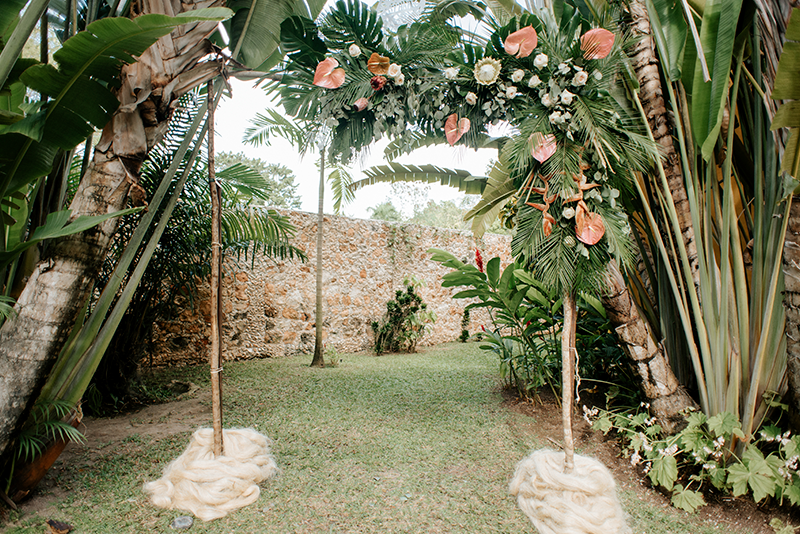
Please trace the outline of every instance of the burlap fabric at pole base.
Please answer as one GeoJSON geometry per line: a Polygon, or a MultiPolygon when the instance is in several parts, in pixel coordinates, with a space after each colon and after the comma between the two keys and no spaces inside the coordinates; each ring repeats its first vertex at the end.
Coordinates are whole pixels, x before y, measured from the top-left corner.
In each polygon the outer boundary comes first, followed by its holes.
{"type": "Polygon", "coordinates": [[[564,473],[564,452],[549,450],[540,450],[534,452],[519,463],[510,483],[509,492],[517,497],[517,503],[541,534],[630,534],[632,530],[626,525],[625,517],[616,495],[616,485],[611,474],[606,467],[597,460],[576,454],[574,458],[575,467],[570,474],[564,473]]]}
{"type": "Polygon", "coordinates": [[[150,497],[151,502],[158,507],[188,511],[205,521],[224,517],[229,512],[250,504],[257,500],[260,494],[259,483],[277,474],[279,470],[270,451],[268,438],[253,429],[235,429],[223,430],[224,455],[216,458],[213,452],[213,431],[209,428],[202,428],[194,432],[189,445],[183,454],[166,466],[162,479],[144,484],[144,490],[150,497]]]}

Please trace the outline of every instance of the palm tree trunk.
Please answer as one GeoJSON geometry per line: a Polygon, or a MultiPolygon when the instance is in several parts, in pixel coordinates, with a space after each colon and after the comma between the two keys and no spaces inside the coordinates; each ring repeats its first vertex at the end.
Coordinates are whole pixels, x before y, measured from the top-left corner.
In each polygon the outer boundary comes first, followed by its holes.
{"type": "Polygon", "coordinates": [[[679,383],[670,366],[662,345],[655,340],[647,322],[642,319],[618,269],[614,261],[608,264],[608,294],[603,297],[604,306],[609,318],[619,337],[624,351],[630,358],[641,380],[642,391],[649,400],[651,413],[655,416],[664,431],[671,434],[678,431],[685,426],[685,420],[680,412],[688,407],[697,408],[699,407],[679,383]]]}
{"type": "MultiPolygon", "coordinates": [[[[120,76],[121,86],[118,91],[121,107],[106,126],[94,153],[93,161],[86,173],[70,206],[73,216],[104,214],[124,208],[130,190],[133,201],[143,202],[144,193],[137,182],[139,169],[149,151],[165,131],[177,99],[187,91],[216,75],[220,68],[217,62],[197,63],[211,50],[206,39],[216,28],[217,22],[201,22],[183,26],[160,40],[143,54],[137,63],[123,67],[120,76]]],[[[18,318],[6,322],[0,330],[0,458],[7,457],[7,452],[71,330],[81,306],[85,301],[117,228],[117,220],[110,220],[82,234],[62,239],[51,246],[47,256],[37,265],[17,303],[18,318]]],[[[138,4],[142,13],[158,13],[174,16],[173,2],[166,0],[146,0],[138,4]]],[[[223,5],[224,0],[183,0],[182,10],[223,5]]]]}
{"type": "Polygon", "coordinates": [[[664,194],[672,196],[676,211],[679,225],[684,241],[695,287],[699,287],[698,259],[690,208],[679,157],[674,147],[672,128],[663,95],[661,78],[649,19],[645,5],[640,0],[634,0],[628,5],[632,21],[630,28],[635,43],[632,55],[633,66],[640,86],[640,100],[655,140],[661,148],[664,160],[663,165],[669,188],[664,194]]]}
{"type": "Polygon", "coordinates": [[[784,306],[786,310],[787,361],[788,396],[789,405],[793,408],[787,412],[794,429],[800,429],[800,415],[797,410],[800,405],[800,199],[793,197],[783,251],[783,264],[785,289],[784,294],[784,306]]]}
{"type": "Polygon", "coordinates": [[[321,152],[320,163],[319,197],[318,210],[318,219],[316,253],[316,300],[315,323],[315,347],[314,354],[311,365],[313,367],[324,367],[323,325],[323,290],[322,292],[323,272],[322,250],[323,242],[323,229],[324,215],[323,210],[325,170],[325,151],[323,147],[321,152]]]}

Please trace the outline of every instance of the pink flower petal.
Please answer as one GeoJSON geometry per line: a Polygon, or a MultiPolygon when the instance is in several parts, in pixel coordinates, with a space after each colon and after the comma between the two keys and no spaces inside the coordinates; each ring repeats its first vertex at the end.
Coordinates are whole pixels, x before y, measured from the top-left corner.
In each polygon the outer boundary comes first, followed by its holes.
{"type": "Polygon", "coordinates": [[[555,135],[551,134],[544,135],[537,132],[531,135],[530,140],[532,145],[531,154],[539,163],[543,163],[555,153],[557,147],[555,135]]]}
{"type": "Polygon", "coordinates": [[[469,119],[465,118],[459,119],[457,114],[453,113],[447,118],[445,125],[445,133],[448,143],[452,146],[466,133],[470,130],[471,124],[469,119]]]}
{"type": "Polygon", "coordinates": [[[324,88],[333,89],[340,87],[345,82],[345,71],[341,68],[336,68],[339,64],[335,58],[327,58],[318,64],[315,73],[313,84],[324,88]]]}
{"type": "Polygon", "coordinates": [[[527,26],[510,34],[504,42],[504,49],[509,54],[521,58],[529,56],[536,47],[538,43],[538,38],[535,29],[531,26],[527,26]]]}
{"type": "Polygon", "coordinates": [[[615,39],[615,35],[608,30],[601,28],[595,28],[585,33],[581,38],[581,47],[585,59],[602,59],[608,56],[613,46],[615,39]]]}

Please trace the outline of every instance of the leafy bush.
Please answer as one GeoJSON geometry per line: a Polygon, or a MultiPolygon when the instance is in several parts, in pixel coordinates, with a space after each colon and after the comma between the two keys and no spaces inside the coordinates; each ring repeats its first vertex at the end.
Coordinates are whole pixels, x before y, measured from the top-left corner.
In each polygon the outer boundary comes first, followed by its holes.
{"type": "Polygon", "coordinates": [[[723,412],[709,418],[701,412],[692,411],[686,414],[687,427],[673,436],[663,436],[660,427],[646,409],[650,406],[644,403],[637,409],[616,412],[584,407],[585,418],[594,428],[606,434],[614,429],[622,439],[625,453],[634,465],[641,465],[653,484],[672,491],[672,505],[690,512],[705,504],[702,490],[712,488],[739,496],[750,493],[755,501],[759,502],[768,497],[775,497],[782,505],[786,499],[793,505],[800,505],[800,436],[793,436],[774,425],[764,425],[754,441],[745,445],[745,437],[737,417],[729,412],[723,412]]]}
{"type": "Polygon", "coordinates": [[[395,299],[387,302],[387,312],[381,323],[374,321],[371,326],[375,335],[374,352],[378,355],[388,352],[415,352],[417,342],[427,331],[430,324],[436,320],[435,312],[426,311],[427,306],[416,292],[416,288],[422,286],[423,282],[413,275],[404,279],[405,291],[401,290],[396,291],[395,299]]]}
{"type": "MultiPolygon", "coordinates": [[[[501,373],[507,386],[516,389],[520,395],[527,396],[546,385],[550,387],[558,399],[561,382],[561,360],[560,345],[561,323],[561,301],[556,293],[548,289],[517,263],[513,263],[500,272],[500,257],[491,258],[485,265],[485,273],[481,256],[476,254],[476,266],[463,263],[450,253],[437,249],[429,249],[433,260],[454,270],[443,277],[443,287],[464,286],[468,288],[455,294],[453,298],[474,298],[478,300],[465,306],[465,314],[475,308],[487,308],[492,324],[491,329],[482,334],[482,349],[497,354],[500,360],[501,373]]],[[[579,322],[576,345],[580,353],[579,370],[581,376],[619,382],[624,384],[632,381],[626,361],[599,301],[585,295],[578,298],[579,322]]]]}

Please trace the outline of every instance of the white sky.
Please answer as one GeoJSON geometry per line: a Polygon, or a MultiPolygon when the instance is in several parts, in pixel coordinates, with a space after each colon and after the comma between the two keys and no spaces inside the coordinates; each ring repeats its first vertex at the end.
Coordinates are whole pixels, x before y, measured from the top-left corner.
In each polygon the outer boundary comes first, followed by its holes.
{"type": "MultiPolygon", "coordinates": [[[[316,154],[309,154],[302,160],[291,144],[281,138],[272,139],[271,146],[253,146],[242,142],[244,133],[257,113],[271,107],[283,112],[282,108],[271,101],[262,89],[253,87],[253,82],[245,82],[232,79],[233,98],[221,101],[216,117],[216,151],[243,152],[249,157],[259,158],[268,163],[282,164],[294,172],[303,211],[316,212],[318,204],[319,173],[315,165],[316,154]]],[[[475,175],[484,175],[490,158],[496,157],[496,151],[490,149],[472,150],[463,147],[453,148],[446,146],[426,147],[396,160],[402,163],[419,165],[432,164],[441,167],[463,169],[475,175]]],[[[369,218],[368,209],[388,199],[391,192],[391,184],[378,184],[358,190],[353,202],[343,208],[343,214],[351,217],[369,218]]],[[[363,162],[356,162],[350,170],[354,180],[363,178],[362,171],[372,166],[386,163],[383,153],[386,141],[373,148],[363,162]]],[[[429,199],[439,201],[463,198],[463,194],[454,188],[431,184],[429,199]]],[[[327,214],[332,212],[332,191],[326,186],[324,210],[327,214]]],[[[401,209],[400,205],[395,201],[396,208],[401,209]]]]}

